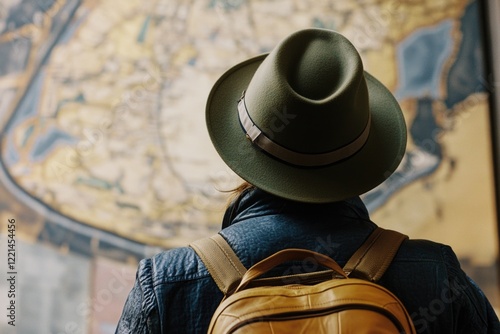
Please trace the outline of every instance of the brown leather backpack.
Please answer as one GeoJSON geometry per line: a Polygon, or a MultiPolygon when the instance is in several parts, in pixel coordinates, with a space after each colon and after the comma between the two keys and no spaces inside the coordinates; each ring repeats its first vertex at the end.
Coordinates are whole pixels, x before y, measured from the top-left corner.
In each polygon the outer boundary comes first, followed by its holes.
{"type": "Polygon", "coordinates": [[[377,228],[342,268],[331,258],[313,251],[301,249],[285,249],[263,260],[246,270],[222,236],[218,235],[199,240],[190,245],[200,257],[217,284],[225,296],[212,318],[208,333],[274,333],[354,333],[358,334],[371,333],[416,333],[413,323],[404,306],[395,295],[383,287],[375,283],[383,274],[390,264],[400,245],[408,237],[398,232],[377,228]],[[278,265],[291,261],[311,261],[329,269],[324,271],[275,277],[258,278],[278,265]]]}

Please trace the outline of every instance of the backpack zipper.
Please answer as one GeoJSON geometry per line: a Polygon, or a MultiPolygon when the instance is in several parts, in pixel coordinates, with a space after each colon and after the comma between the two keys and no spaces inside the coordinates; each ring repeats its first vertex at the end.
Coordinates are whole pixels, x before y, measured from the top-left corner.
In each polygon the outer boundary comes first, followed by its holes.
{"type": "Polygon", "coordinates": [[[361,304],[351,304],[347,306],[336,306],[319,310],[315,310],[295,312],[288,312],[252,318],[238,323],[231,328],[227,333],[233,333],[237,330],[247,325],[254,323],[261,322],[282,321],[297,320],[314,317],[318,317],[340,312],[345,310],[358,309],[367,310],[381,313],[391,320],[391,321],[396,327],[400,334],[407,334],[403,326],[399,320],[390,312],[383,308],[371,305],[361,304]]]}

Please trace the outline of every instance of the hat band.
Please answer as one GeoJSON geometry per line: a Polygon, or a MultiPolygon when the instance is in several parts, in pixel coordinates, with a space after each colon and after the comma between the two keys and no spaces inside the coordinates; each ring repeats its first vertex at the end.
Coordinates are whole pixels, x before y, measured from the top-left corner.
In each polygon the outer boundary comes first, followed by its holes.
{"type": "Polygon", "coordinates": [[[251,119],[247,109],[243,95],[238,103],[238,111],[240,123],[245,131],[248,139],[264,151],[281,160],[297,166],[310,167],[317,167],[332,164],[347,158],[358,152],[365,144],[369,135],[371,120],[371,115],[369,112],[369,118],[365,128],[355,140],[344,146],[335,150],[326,153],[312,154],[302,153],[290,150],[280,145],[273,141],[262,132],[251,119]]]}

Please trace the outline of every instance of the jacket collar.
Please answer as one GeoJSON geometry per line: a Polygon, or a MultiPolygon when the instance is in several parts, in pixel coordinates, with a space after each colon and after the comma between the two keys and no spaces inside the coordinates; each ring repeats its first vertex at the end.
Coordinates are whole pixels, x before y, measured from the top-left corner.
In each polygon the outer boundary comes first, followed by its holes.
{"type": "Polygon", "coordinates": [[[364,220],[369,220],[369,214],[367,208],[358,196],[343,201],[337,202],[320,204],[296,202],[275,196],[256,188],[251,188],[246,190],[228,206],[224,215],[222,226],[224,228],[251,217],[277,214],[312,213],[325,212],[334,216],[341,215],[354,217],[364,220]]]}

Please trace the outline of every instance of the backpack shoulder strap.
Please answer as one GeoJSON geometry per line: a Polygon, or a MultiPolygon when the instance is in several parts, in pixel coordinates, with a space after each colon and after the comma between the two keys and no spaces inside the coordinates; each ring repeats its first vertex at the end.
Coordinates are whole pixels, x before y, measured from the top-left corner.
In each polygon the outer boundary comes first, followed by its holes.
{"type": "MultiPolygon", "coordinates": [[[[379,280],[389,266],[403,241],[409,237],[397,231],[383,229],[382,227],[377,227],[362,245],[347,262],[343,269],[350,277],[356,277],[375,282],[379,280]]],[[[213,236],[192,242],[190,246],[199,256],[217,285],[222,292],[226,295],[234,290],[244,274],[248,270],[243,265],[228,243],[219,233],[213,236]]]]}
{"type": "Polygon", "coordinates": [[[216,234],[216,235],[198,240],[190,244],[190,246],[199,256],[217,285],[222,292],[226,295],[236,288],[243,275],[248,270],[243,265],[228,243],[220,234],[216,234]]]}
{"type": "Polygon", "coordinates": [[[382,227],[377,227],[362,245],[347,262],[343,269],[351,277],[355,277],[360,278],[374,282],[378,281],[382,276],[391,263],[403,241],[409,237],[397,231],[383,229],[382,227]]]}

